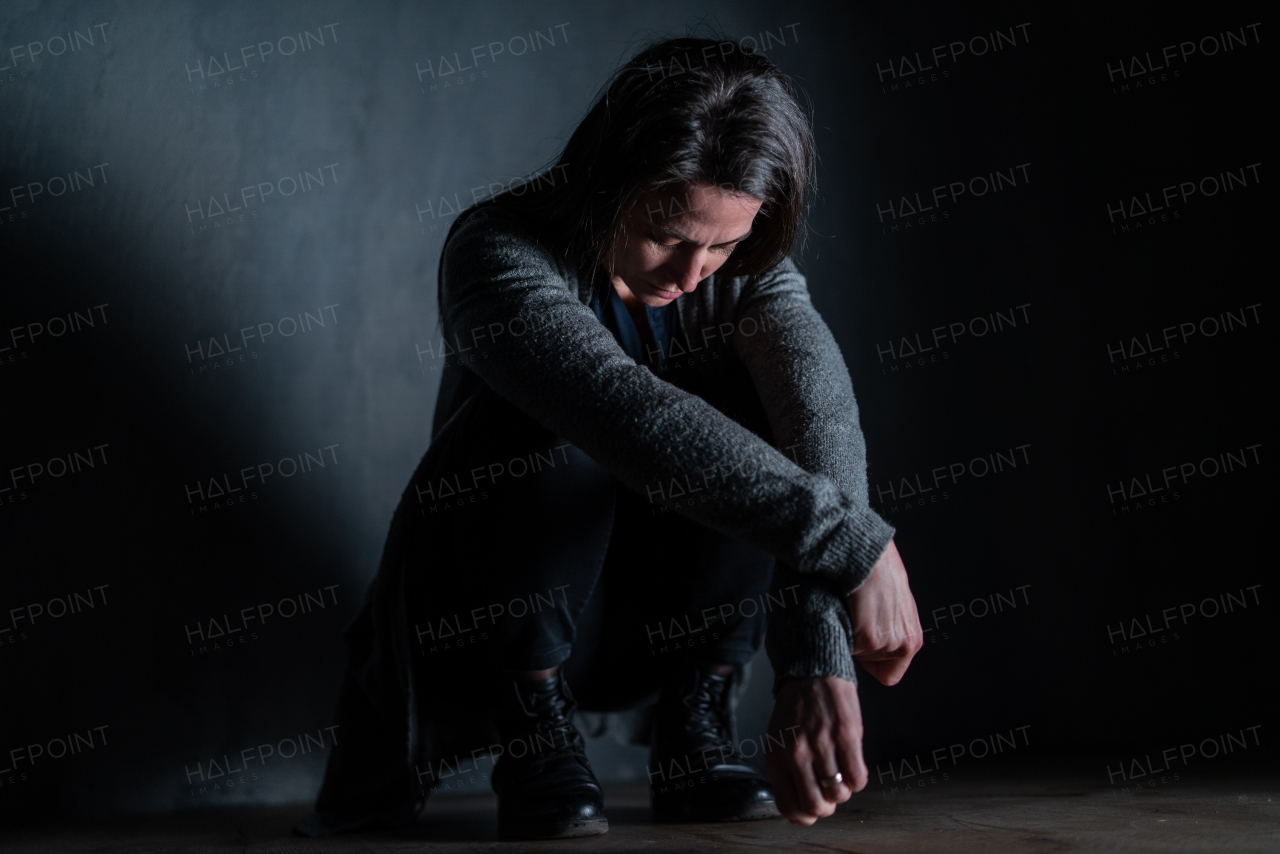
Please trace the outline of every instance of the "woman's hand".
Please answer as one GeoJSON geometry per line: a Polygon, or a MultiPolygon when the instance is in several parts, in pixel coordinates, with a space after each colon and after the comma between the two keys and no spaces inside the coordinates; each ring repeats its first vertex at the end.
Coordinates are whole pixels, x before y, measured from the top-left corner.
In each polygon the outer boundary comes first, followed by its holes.
{"type": "Polygon", "coordinates": [[[887,687],[899,683],[914,656],[923,645],[923,634],[914,598],[910,590],[905,569],[895,544],[891,541],[876,563],[866,581],[847,598],[847,605],[852,623],[854,639],[853,657],[868,672],[887,687]]]}
{"type": "Polygon", "coordinates": [[[784,678],[779,688],[768,732],[793,733],[785,748],[766,754],[778,810],[794,824],[811,825],[819,818],[834,814],[836,806],[867,785],[868,775],[862,752],[862,719],[855,683],[839,677],[784,678]],[[818,781],[836,776],[837,772],[843,776],[843,781],[832,786],[823,787],[818,781]]]}
{"type": "MultiPolygon", "coordinates": [[[[795,732],[795,737],[785,749],[768,754],[767,762],[779,811],[794,824],[809,825],[835,812],[836,806],[867,785],[868,775],[862,752],[863,725],[855,683],[838,677],[785,678],[779,687],[769,732],[795,732]],[[844,780],[826,788],[818,781],[834,778],[838,772],[844,780]]],[[[885,686],[898,683],[923,644],[923,633],[904,567],[895,545],[891,541],[865,582],[846,600],[854,632],[853,658],[885,686]]]]}

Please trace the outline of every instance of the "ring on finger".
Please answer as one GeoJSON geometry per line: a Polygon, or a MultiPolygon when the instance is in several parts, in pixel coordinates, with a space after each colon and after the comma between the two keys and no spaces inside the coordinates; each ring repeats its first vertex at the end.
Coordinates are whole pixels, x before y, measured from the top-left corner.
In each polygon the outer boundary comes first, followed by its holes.
{"type": "Polygon", "coordinates": [[[832,790],[843,782],[843,777],[842,773],[837,771],[834,776],[821,778],[817,781],[823,789],[832,790]]]}

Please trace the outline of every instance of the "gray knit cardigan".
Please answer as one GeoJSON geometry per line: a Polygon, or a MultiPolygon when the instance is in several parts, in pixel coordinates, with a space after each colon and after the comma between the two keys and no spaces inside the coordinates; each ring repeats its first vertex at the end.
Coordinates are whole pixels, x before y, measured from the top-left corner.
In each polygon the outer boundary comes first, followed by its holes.
{"type": "MultiPolygon", "coordinates": [[[[680,322],[662,378],[630,359],[589,307],[592,285],[510,214],[488,206],[465,217],[446,241],[441,267],[444,336],[454,355],[446,359],[432,433],[438,432],[482,383],[594,458],[625,485],[667,508],[767,551],[776,557],[766,645],[777,677],[832,675],[854,680],[850,621],[842,598],[863,583],[894,530],[868,506],[864,445],[848,373],[834,339],[810,302],[804,279],[789,260],[756,279],[713,276],[677,301],[680,322]]],[[[343,635],[349,657],[336,713],[343,737],[331,750],[315,811],[294,828],[311,837],[412,821],[447,765],[459,774],[499,737],[491,721],[442,685],[414,648],[406,602],[409,579],[440,568],[418,545],[436,540],[440,518],[416,513],[415,485],[440,467],[444,444],[432,442],[392,519],[379,568],[362,609],[343,635]]],[[[615,731],[645,736],[642,718],[622,719],[615,731]]]]}
{"type": "Polygon", "coordinates": [[[863,582],[895,532],[869,505],[864,441],[849,375],[836,341],[811,302],[805,280],[790,259],[757,278],[712,276],[677,301],[679,324],[662,378],[627,355],[590,309],[591,284],[510,213],[487,206],[456,225],[445,247],[441,266],[443,334],[459,355],[444,369],[434,422],[436,433],[481,382],[594,459],[628,487],[675,512],[762,549],[777,558],[766,646],[776,677],[833,675],[855,681],[850,620],[843,599],[863,582]]]}

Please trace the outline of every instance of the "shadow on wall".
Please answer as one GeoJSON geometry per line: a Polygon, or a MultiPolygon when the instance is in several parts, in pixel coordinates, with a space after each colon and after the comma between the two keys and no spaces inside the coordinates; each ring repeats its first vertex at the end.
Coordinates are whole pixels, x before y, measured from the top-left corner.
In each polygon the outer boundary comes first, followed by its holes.
{"type": "MultiPolygon", "coordinates": [[[[355,558],[344,539],[335,468],[343,462],[341,446],[248,458],[250,483],[225,461],[244,458],[247,442],[193,402],[197,383],[225,383],[211,409],[226,405],[235,378],[196,379],[187,374],[171,327],[156,321],[174,312],[141,251],[128,251],[128,238],[84,229],[42,233],[29,226],[22,234],[2,233],[6,285],[0,379],[5,404],[0,433],[5,478],[0,495],[5,569],[0,584],[5,701],[0,711],[3,750],[19,750],[7,763],[1,811],[26,817],[83,811],[92,798],[78,781],[101,775],[61,766],[88,765],[127,791],[121,799],[144,808],[179,805],[183,765],[279,731],[329,725],[343,654],[338,636],[365,591],[349,583],[355,558]],[[93,746],[64,751],[55,739],[93,730],[93,746]],[[154,791],[156,767],[174,783],[168,795],[154,791]]],[[[323,756],[313,757],[294,792],[271,790],[277,798],[306,799],[322,771],[323,756]]],[[[244,786],[245,801],[260,787],[244,786]]]]}

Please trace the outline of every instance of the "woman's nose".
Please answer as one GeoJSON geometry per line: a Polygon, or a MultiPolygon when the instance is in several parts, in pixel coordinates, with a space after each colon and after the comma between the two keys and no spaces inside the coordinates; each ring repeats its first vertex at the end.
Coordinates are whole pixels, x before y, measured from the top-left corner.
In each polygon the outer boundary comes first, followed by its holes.
{"type": "Polygon", "coordinates": [[[690,293],[695,290],[699,282],[703,279],[702,272],[705,265],[706,254],[704,250],[699,249],[694,251],[680,261],[679,265],[674,271],[677,285],[683,293],[690,293]]]}

